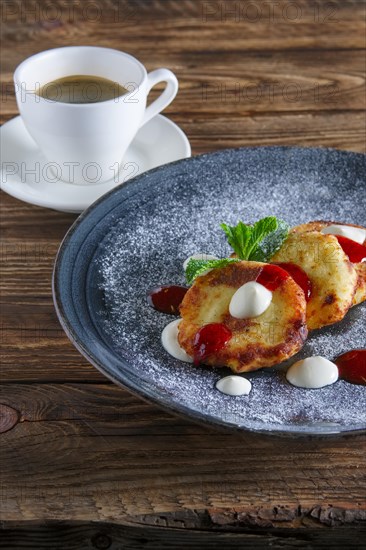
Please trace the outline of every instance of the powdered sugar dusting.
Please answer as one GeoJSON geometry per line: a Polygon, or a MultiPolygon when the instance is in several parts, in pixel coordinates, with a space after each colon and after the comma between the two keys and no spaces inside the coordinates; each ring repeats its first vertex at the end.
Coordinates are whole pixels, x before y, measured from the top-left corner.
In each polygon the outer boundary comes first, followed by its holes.
{"type": "MultiPolygon", "coordinates": [[[[222,220],[232,225],[240,219],[251,222],[268,215],[275,215],[294,225],[314,219],[325,219],[362,224],[366,207],[361,200],[364,183],[351,155],[325,150],[303,150],[288,148],[259,148],[227,151],[213,155],[198,157],[141,176],[140,181],[155,192],[135,195],[114,214],[115,221],[99,248],[96,267],[104,299],[104,308],[96,314],[105,338],[114,350],[130,362],[133,374],[143,389],[148,388],[172,403],[226,424],[260,430],[303,431],[313,433],[326,433],[366,427],[366,388],[342,381],[318,390],[306,390],[290,386],[283,375],[286,365],[249,374],[253,387],[249,396],[232,397],[224,395],[215,389],[216,380],[231,373],[228,369],[215,369],[185,364],[169,356],[162,346],[160,340],[162,329],[174,318],[154,310],[147,305],[146,294],[149,289],[159,284],[185,284],[182,263],[191,254],[199,252],[225,257],[230,251],[219,225],[222,220]]],[[[314,331],[301,352],[287,363],[312,355],[322,355],[331,360],[345,351],[365,346],[366,308],[362,304],[352,309],[341,323],[320,331],[314,331]]]]}

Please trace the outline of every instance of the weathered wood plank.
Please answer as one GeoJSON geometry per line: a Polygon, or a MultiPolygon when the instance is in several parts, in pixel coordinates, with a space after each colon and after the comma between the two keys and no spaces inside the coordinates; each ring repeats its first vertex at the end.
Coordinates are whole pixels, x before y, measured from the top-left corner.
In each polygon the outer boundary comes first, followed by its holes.
{"type": "Polygon", "coordinates": [[[82,4],[59,1],[52,3],[52,10],[46,2],[4,2],[2,19],[4,24],[3,37],[14,50],[24,49],[24,43],[30,44],[29,52],[47,49],[52,41],[52,47],[68,44],[100,44],[135,51],[152,51],[146,39],[152,44],[159,44],[159,48],[166,51],[193,52],[199,49],[237,50],[320,49],[365,48],[363,37],[365,13],[365,3],[361,0],[337,0],[330,2],[326,0],[289,2],[285,0],[274,2],[250,2],[243,0],[194,1],[190,0],[145,0],[93,3],[84,8],[82,4]]]}
{"type": "MultiPolygon", "coordinates": [[[[272,145],[322,146],[361,152],[366,152],[365,111],[325,112],[285,113],[252,113],[247,107],[236,111],[235,116],[216,117],[214,113],[202,115],[187,112],[169,117],[181,126],[191,142],[193,154],[198,154],[228,147],[272,145]]],[[[18,220],[20,224],[19,232],[26,231],[26,227],[36,216],[38,212],[34,210],[29,219],[18,220]]],[[[45,235],[47,228],[35,228],[36,232],[45,235]]],[[[13,206],[20,204],[18,200],[15,204],[12,199],[13,206]]],[[[70,224],[73,218],[69,214],[70,224]]]]}
{"type": "Polygon", "coordinates": [[[14,347],[11,352],[5,350],[2,354],[2,364],[0,368],[0,379],[3,383],[20,381],[24,383],[41,382],[60,382],[81,381],[86,383],[107,382],[106,378],[96,369],[91,365],[76,351],[66,338],[55,347],[51,342],[48,348],[44,346],[34,346],[30,348],[26,346],[21,342],[14,347]]]}
{"type": "MultiPolygon", "coordinates": [[[[148,54],[140,59],[151,69],[161,66],[167,66],[176,73],[180,83],[180,90],[174,102],[165,112],[176,117],[185,112],[220,116],[239,113],[244,110],[255,112],[341,111],[366,109],[364,52],[346,51],[310,51],[278,52],[218,51],[214,50],[187,53],[183,58],[181,53],[168,51],[164,54],[159,50],[148,54]]],[[[3,69],[2,99],[1,104],[3,117],[13,116],[17,112],[12,75],[17,62],[10,66],[10,54],[6,62],[8,70],[3,69]]]]}
{"type": "Polygon", "coordinates": [[[287,452],[274,450],[272,441],[266,445],[255,437],[231,438],[215,434],[208,438],[208,434],[161,435],[117,437],[106,434],[100,427],[77,421],[70,423],[54,421],[23,424],[3,434],[7,460],[2,461],[2,519],[35,520],[40,518],[53,519],[107,520],[122,521],[125,516],[147,515],[189,510],[209,510],[216,515],[216,522],[229,525],[238,513],[242,514],[243,523],[261,524],[267,519],[267,527],[287,520],[275,512],[275,508],[288,510],[288,527],[295,527],[293,521],[300,506],[305,516],[310,509],[315,517],[317,506],[323,525],[332,525],[328,507],[338,509],[334,524],[365,522],[365,488],[356,477],[354,472],[358,460],[362,460],[362,452],[355,449],[344,456],[340,445],[337,452],[331,448],[327,452],[318,444],[286,444],[287,452]],[[16,445],[10,443],[17,429],[16,445]],[[304,453],[308,455],[304,468],[304,453]]]}
{"type": "Polygon", "coordinates": [[[325,113],[283,114],[279,116],[269,114],[247,116],[245,111],[233,120],[220,118],[195,116],[189,119],[188,114],[185,122],[182,121],[182,127],[189,137],[194,151],[207,152],[228,147],[267,145],[320,146],[336,148],[361,152],[366,152],[365,112],[325,113]],[[203,141],[202,136],[207,136],[203,141]]]}
{"type": "MultiPolygon", "coordinates": [[[[292,550],[299,549],[360,550],[364,548],[362,539],[366,534],[363,528],[339,528],[331,530],[308,528],[305,533],[303,528],[293,529],[290,537],[288,532],[280,527],[273,529],[258,529],[254,532],[249,532],[248,528],[229,532],[218,531],[217,526],[213,532],[207,530],[194,530],[184,518],[161,515],[152,528],[132,523],[121,525],[109,523],[96,523],[90,524],[79,522],[44,522],[40,524],[29,522],[18,523],[5,521],[0,547],[7,548],[47,550],[88,550],[92,548],[98,550],[141,550],[184,550],[188,548],[193,550],[218,549],[224,548],[230,550],[246,548],[253,550],[267,548],[278,550],[287,549],[292,550]]],[[[206,529],[210,527],[209,517],[207,519],[206,529]]]]}
{"type": "Polygon", "coordinates": [[[365,519],[365,486],[359,474],[365,466],[366,437],[285,439],[248,433],[236,434],[217,432],[165,413],[156,407],[134,398],[127,392],[113,385],[55,384],[19,385],[3,385],[0,402],[19,411],[19,422],[2,435],[1,458],[1,482],[4,519],[34,519],[38,517],[65,519],[71,516],[75,519],[123,520],[128,515],[133,516],[209,509],[216,524],[226,526],[237,523],[267,526],[283,524],[294,527],[300,505],[304,517],[326,525],[356,523],[365,519]],[[330,506],[339,509],[332,520],[330,506]],[[323,507],[321,513],[314,512],[317,506],[323,507]],[[275,508],[286,511],[276,513],[275,508]]]}

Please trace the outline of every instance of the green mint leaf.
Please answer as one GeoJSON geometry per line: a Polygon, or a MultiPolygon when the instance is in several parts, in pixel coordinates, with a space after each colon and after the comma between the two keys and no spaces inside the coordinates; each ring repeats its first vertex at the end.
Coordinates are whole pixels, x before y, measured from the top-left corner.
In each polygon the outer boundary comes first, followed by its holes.
{"type": "Polygon", "coordinates": [[[261,241],[266,237],[277,229],[278,225],[276,217],[272,216],[261,219],[256,222],[251,228],[251,233],[247,250],[247,256],[248,260],[252,260],[252,257],[257,249],[261,241]]]}
{"type": "Polygon", "coordinates": [[[260,261],[264,262],[268,261],[281,246],[288,235],[289,226],[283,220],[279,220],[273,216],[269,216],[258,221],[253,225],[247,225],[240,221],[236,226],[232,226],[222,223],[221,227],[224,231],[227,237],[228,242],[240,259],[252,261],[260,261]]]}
{"type": "Polygon", "coordinates": [[[246,225],[241,221],[235,226],[229,226],[223,222],[220,226],[226,234],[229,245],[233,248],[238,257],[242,259],[246,259],[247,253],[247,248],[249,245],[250,238],[252,230],[251,226],[246,225]]]}
{"type": "Polygon", "coordinates": [[[226,267],[228,265],[239,262],[241,259],[235,259],[223,258],[225,259],[209,260],[202,260],[190,259],[187,266],[185,273],[187,282],[189,285],[192,284],[196,277],[203,274],[206,270],[210,269],[226,267]]]}
{"type": "Polygon", "coordinates": [[[262,239],[255,251],[253,253],[250,259],[254,261],[266,262],[270,260],[275,253],[279,250],[286,239],[287,238],[290,226],[284,221],[280,219],[277,219],[277,228],[262,239]]]}

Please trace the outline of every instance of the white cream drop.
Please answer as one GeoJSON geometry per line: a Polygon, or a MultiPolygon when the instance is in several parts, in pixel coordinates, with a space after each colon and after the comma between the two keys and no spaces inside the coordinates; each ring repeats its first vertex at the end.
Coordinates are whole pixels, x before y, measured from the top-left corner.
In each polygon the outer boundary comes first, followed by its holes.
{"type": "Polygon", "coordinates": [[[350,226],[333,224],[323,228],[321,231],[324,234],[330,234],[342,236],[352,240],[360,244],[363,244],[366,238],[366,229],[358,228],[350,226]]]}
{"type": "Polygon", "coordinates": [[[339,375],[337,366],[332,362],[325,358],[320,356],[313,356],[297,362],[292,365],[288,370],[286,374],[286,378],[292,385],[303,388],[311,389],[315,389],[330,385],[337,381],[339,375]]]}
{"type": "Polygon", "coordinates": [[[168,324],[163,330],[161,337],[162,344],[166,351],[175,358],[185,362],[192,363],[193,361],[192,357],[187,354],[183,348],[179,345],[178,338],[178,326],[182,319],[176,319],[168,324]]]}
{"type": "Polygon", "coordinates": [[[234,294],[231,299],[229,306],[229,311],[232,316],[239,319],[256,317],[262,314],[269,306],[272,300],[272,292],[256,281],[250,281],[241,286],[234,294]]]}
{"type": "Polygon", "coordinates": [[[238,376],[234,375],[230,375],[220,379],[216,384],[216,388],[222,393],[228,395],[235,396],[248,395],[250,392],[252,387],[251,383],[248,379],[238,376]]]}

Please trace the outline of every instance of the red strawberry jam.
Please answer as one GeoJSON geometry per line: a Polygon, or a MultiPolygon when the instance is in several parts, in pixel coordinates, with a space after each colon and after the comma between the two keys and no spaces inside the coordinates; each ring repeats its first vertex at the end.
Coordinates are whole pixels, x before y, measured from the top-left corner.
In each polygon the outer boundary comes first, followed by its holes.
{"type": "Polygon", "coordinates": [[[194,349],[194,365],[197,365],[204,361],[208,356],[221,350],[227,343],[230,339],[232,335],[231,331],[223,323],[211,323],[206,325],[205,325],[196,333],[193,345],[194,349]]]}
{"type": "Polygon", "coordinates": [[[358,243],[357,242],[343,236],[335,235],[344,252],[352,263],[359,263],[366,259],[366,246],[358,243]]]}
{"type": "Polygon", "coordinates": [[[179,315],[179,307],[185,295],[188,290],[188,288],[182,286],[174,285],[165,285],[152,289],[149,293],[148,298],[148,302],[150,306],[163,313],[175,315],[179,315]]]}
{"type": "Polygon", "coordinates": [[[335,362],[339,370],[339,377],[349,382],[356,384],[362,385],[366,385],[366,349],[360,349],[347,352],[337,358],[335,362]]]}
{"type": "Polygon", "coordinates": [[[295,264],[291,263],[282,262],[274,264],[287,271],[287,272],[294,280],[303,291],[307,302],[310,300],[312,292],[312,283],[303,269],[295,264]]]}
{"type": "Polygon", "coordinates": [[[271,291],[276,290],[281,283],[289,277],[288,272],[278,266],[274,264],[265,264],[261,269],[256,279],[256,282],[263,285],[266,288],[271,291]]]}

